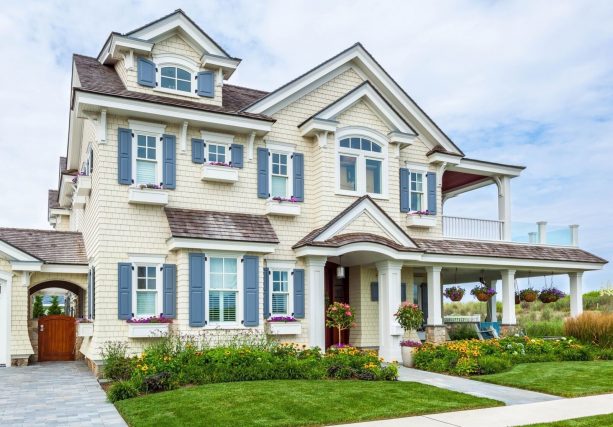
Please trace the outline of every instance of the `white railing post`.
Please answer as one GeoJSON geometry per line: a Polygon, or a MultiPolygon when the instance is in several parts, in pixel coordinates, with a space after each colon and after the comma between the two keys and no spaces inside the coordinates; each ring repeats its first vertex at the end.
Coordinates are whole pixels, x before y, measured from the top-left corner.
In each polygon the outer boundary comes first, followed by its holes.
{"type": "Polygon", "coordinates": [[[539,221],[538,223],[537,221],[538,231],[538,243],[541,244],[546,244],[547,242],[547,222],[545,221],[539,221]]]}
{"type": "Polygon", "coordinates": [[[538,242],[537,237],[537,232],[529,232],[528,235],[528,242],[531,244],[535,244],[538,242]]]}
{"type": "Polygon", "coordinates": [[[569,226],[570,230],[571,238],[571,245],[574,246],[578,246],[579,242],[578,230],[579,226],[580,225],[575,224],[569,226]]]}

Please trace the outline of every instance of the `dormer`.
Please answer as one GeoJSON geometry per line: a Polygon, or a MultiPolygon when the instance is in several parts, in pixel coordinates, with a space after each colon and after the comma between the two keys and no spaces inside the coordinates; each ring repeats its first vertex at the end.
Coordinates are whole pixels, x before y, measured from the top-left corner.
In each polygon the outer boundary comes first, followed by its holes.
{"type": "Polygon", "coordinates": [[[149,94],[217,105],[222,105],[222,83],[229,78],[242,60],[232,57],[212,39],[180,9],[171,14],[125,34],[112,33],[98,56],[100,63],[114,66],[117,73],[128,90],[141,92],[149,94]]]}

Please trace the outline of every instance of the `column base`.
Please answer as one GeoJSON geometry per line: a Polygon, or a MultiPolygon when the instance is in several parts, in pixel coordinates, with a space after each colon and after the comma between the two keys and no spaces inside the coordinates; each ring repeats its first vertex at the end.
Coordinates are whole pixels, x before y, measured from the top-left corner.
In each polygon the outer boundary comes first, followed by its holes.
{"type": "Polygon", "coordinates": [[[426,325],[426,341],[430,343],[439,344],[447,341],[448,339],[447,330],[446,326],[442,325],[426,325]]]}
{"type": "Polygon", "coordinates": [[[501,337],[507,336],[511,336],[517,334],[522,331],[521,330],[521,329],[518,325],[514,324],[501,324],[500,327],[500,333],[501,337]]]}

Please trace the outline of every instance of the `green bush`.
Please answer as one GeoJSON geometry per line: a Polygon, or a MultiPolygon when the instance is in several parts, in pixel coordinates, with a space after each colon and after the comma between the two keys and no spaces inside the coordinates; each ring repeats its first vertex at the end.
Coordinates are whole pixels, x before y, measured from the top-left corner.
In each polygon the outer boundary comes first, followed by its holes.
{"type": "Polygon", "coordinates": [[[45,309],[43,305],[43,296],[39,294],[34,297],[34,301],[32,309],[32,317],[35,319],[39,318],[45,315],[45,309]]]}
{"type": "Polygon", "coordinates": [[[452,325],[449,329],[448,334],[449,332],[449,337],[451,341],[463,340],[472,339],[477,339],[478,337],[477,333],[475,329],[472,325],[465,325],[459,324],[457,325],[452,325]]]}
{"type": "Polygon", "coordinates": [[[133,369],[132,363],[131,359],[127,357],[127,348],[126,343],[110,341],[105,343],[102,350],[102,356],[104,361],[103,370],[103,374],[104,378],[111,379],[117,381],[127,380],[131,378],[133,369]]]}
{"type": "Polygon", "coordinates": [[[502,356],[495,356],[485,355],[487,356],[482,356],[477,359],[479,373],[484,375],[497,373],[506,371],[510,369],[513,365],[510,358],[502,356]]]}
{"type": "Polygon", "coordinates": [[[532,337],[557,337],[564,336],[564,323],[562,319],[558,320],[546,321],[524,322],[522,326],[524,330],[525,335],[532,337]]]}
{"type": "Polygon", "coordinates": [[[109,401],[113,403],[118,401],[136,397],[138,396],[138,390],[128,381],[122,381],[112,385],[109,389],[107,395],[109,401]]]}
{"type": "Polygon", "coordinates": [[[47,314],[50,315],[58,315],[62,314],[63,310],[60,306],[59,304],[59,300],[58,296],[52,296],[51,299],[51,304],[47,310],[47,314]]]}

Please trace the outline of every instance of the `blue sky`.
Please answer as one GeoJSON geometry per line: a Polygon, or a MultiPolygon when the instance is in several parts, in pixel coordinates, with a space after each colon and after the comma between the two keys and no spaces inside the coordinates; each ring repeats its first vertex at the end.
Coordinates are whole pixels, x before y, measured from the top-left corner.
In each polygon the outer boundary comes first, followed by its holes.
{"type": "MultiPolygon", "coordinates": [[[[66,152],[71,56],[73,52],[96,56],[110,31],[126,32],[181,7],[231,54],[244,60],[231,82],[270,91],[359,40],[389,72],[470,157],[526,165],[528,170],[512,183],[514,221],[529,222],[545,220],[552,224],[580,224],[581,247],[613,260],[613,193],[610,176],[613,157],[613,3],[609,1],[384,1],[134,1],[24,1],[4,6],[0,16],[1,54],[5,61],[0,77],[0,139],[2,196],[0,200],[0,226],[46,227],[46,191],[57,186],[57,158],[66,152]]],[[[445,214],[473,217],[496,218],[496,189],[489,187],[448,201],[445,214]]],[[[586,288],[595,289],[613,278],[613,268],[607,266],[603,271],[585,275],[586,288]]]]}

